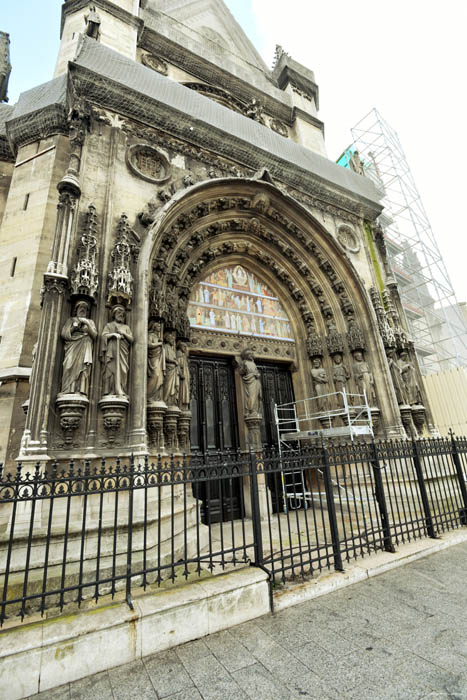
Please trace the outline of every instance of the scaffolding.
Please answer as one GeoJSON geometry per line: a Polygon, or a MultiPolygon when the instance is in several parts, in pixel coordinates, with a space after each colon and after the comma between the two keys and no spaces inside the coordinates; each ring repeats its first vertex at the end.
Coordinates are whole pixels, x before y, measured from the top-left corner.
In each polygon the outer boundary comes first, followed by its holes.
{"type": "MultiPolygon", "coordinates": [[[[364,436],[373,436],[373,429],[371,411],[365,392],[361,394],[347,393],[345,389],[340,392],[311,397],[300,401],[274,406],[274,414],[281,465],[283,457],[290,457],[300,453],[302,442],[314,439],[339,438],[352,440],[364,436]],[[323,405],[329,407],[324,410],[323,405]]],[[[291,469],[281,471],[283,507],[286,514],[289,508],[294,510],[303,506],[306,510],[313,495],[305,483],[305,473],[303,469],[296,470],[291,469]]]]}
{"type": "Polygon", "coordinates": [[[337,162],[350,169],[352,160],[357,154],[366,176],[372,179],[382,196],[384,211],[380,219],[384,232],[389,263],[398,285],[409,331],[414,342],[422,373],[427,374],[458,366],[467,366],[467,322],[457,302],[451,282],[412,175],[398,135],[374,108],[351,129],[353,142],[337,162]]]}

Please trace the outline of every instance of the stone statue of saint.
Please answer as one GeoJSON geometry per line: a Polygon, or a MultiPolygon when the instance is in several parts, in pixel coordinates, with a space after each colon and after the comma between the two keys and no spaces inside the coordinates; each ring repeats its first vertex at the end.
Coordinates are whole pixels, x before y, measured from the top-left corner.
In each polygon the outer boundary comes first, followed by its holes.
{"type": "Polygon", "coordinates": [[[255,363],[253,352],[249,349],[245,349],[241,354],[241,358],[242,362],[239,371],[243,379],[244,397],[244,402],[245,418],[262,415],[262,390],[260,377],[260,373],[255,363]]]}
{"type": "Polygon", "coordinates": [[[328,402],[324,395],[328,394],[328,379],[326,371],[322,366],[321,358],[315,357],[312,361],[312,368],[311,373],[313,384],[314,394],[318,399],[316,403],[319,411],[326,411],[328,408],[328,402]]]}
{"type": "Polygon", "coordinates": [[[401,371],[397,362],[395,350],[389,349],[387,352],[388,363],[395,392],[398,404],[403,405],[407,405],[407,398],[405,386],[402,378],[401,371]]]}
{"type": "Polygon", "coordinates": [[[86,35],[96,40],[98,40],[100,36],[100,30],[101,20],[98,14],[95,6],[91,6],[89,12],[85,17],[86,27],[86,35]]]}
{"type": "Polygon", "coordinates": [[[165,370],[163,388],[163,399],[167,406],[178,406],[179,394],[179,377],[177,356],[176,351],[176,335],[174,331],[169,331],[164,334],[164,343],[163,347],[165,370]]]}
{"type": "Polygon", "coordinates": [[[129,355],[134,338],[131,330],[125,322],[126,314],[123,306],[117,305],[112,308],[111,314],[112,319],[103,329],[101,337],[101,361],[104,365],[103,372],[103,395],[126,396],[128,387],[129,355]]]}
{"type": "MultiPolygon", "coordinates": [[[[343,363],[343,358],[342,354],[336,353],[333,358],[334,365],[333,370],[333,377],[334,385],[336,392],[344,392],[347,382],[350,377],[350,373],[346,366],[343,363]]],[[[338,401],[340,405],[344,405],[343,396],[339,396],[338,401]]]]}
{"type": "Polygon", "coordinates": [[[60,394],[79,394],[87,396],[89,391],[89,380],[93,359],[93,343],[97,336],[97,332],[94,322],[88,318],[90,307],[87,301],[78,301],[74,308],[74,314],[66,322],[61,333],[62,340],[64,341],[65,355],[63,363],[63,373],[60,394]]]}
{"type": "Polygon", "coordinates": [[[357,385],[358,392],[361,394],[365,393],[368,403],[372,406],[376,401],[376,397],[374,389],[374,379],[367,363],[364,359],[362,351],[356,351],[354,354],[354,375],[357,385]]]}
{"type": "Polygon", "coordinates": [[[188,347],[185,342],[179,341],[177,344],[177,357],[179,377],[179,399],[178,403],[179,407],[182,411],[188,411],[190,408],[190,373],[188,357],[188,347]]]}
{"type": "Polygon", "coordinates": [[[149,322],[148,341],[148,360],[147,373],[148,377],[147,386],[147,402],[154,402],[162,401],[163,397],[163,390],[165,366],[165,360],[162,337],[161,336],[161,323],[153,320],[149,322]]]}
{"type": "Polygon", "coordinates": [[[404,388],[407,399],[407,403],[410,405],[422,404],[421,393],[416,378],[415,369],[409,358],[407,351],[403,350],[400,354],[398,364],[401,375],[404,388]]]}

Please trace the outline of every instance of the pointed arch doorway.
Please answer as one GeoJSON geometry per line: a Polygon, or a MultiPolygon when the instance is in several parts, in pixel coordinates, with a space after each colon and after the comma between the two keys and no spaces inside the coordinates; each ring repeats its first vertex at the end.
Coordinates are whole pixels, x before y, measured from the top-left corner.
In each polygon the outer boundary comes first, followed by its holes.
{"type": "MultiPolygon", "coordinates": [[[[277,442],[273,415],[274,403],[293,401],[293,390],[289,364],[258,358],[258,354],[273,354],[273,343],[295,345],[289,317],[279,299],[263,279],[244,264],[233,264],[215,267],[193,290],[188,308],[188,315],[193,333],[198,333],[195,349],[190,355],[191,391],[191,449],[194,460],[198,456],[209,462],[209,456],[219,451],[232,453],[245,446],[245,433],[241,376],[236,371],[241,350],[246,347],[256,348],[257,366],[261,377],[263,401],[263,420],[261,426],[261,438],[264,447],[270,447],[277,442]],[[220,355],[212,354],[213,345],[224,350],[220,355]]],[[[243,480],[240,476],[226,484],[220,483],[208,486],[199,485],[195,495],[203,501],[203,517],[205,521],[214,522],[241,516],[246,508],[243,502],[243,480]]]]}

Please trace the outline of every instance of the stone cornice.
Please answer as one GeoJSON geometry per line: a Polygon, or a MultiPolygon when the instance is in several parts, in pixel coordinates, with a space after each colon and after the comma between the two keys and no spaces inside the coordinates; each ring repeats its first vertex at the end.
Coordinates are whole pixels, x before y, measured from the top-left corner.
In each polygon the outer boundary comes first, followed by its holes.
{"type": "MultiPolygon", "coordinates": [[[[232,95],[248,103],[254,98],[259,99],[268,114],[285,122],[290,125],[292,124],[292,105],[288,102],[289,96],[284,93],[284,101],[275,98],[260,88],[233,74],[224,70],[200,56],[190,51],[181,45],[174,42],[150,28],[144,27],[139,39],[139,47],[148,50],[169,63],[178,67],[201,80],[211,85],[220,87],[232,93],[232,95]]],[[[271,90],[277,91],[277,87],[271,83],[271,90]]]]}
{"type": "MultiPolygon", "coordinates": [[[[143,27],[143,21],[108,0],[93,0],[92,4],[114,16],[121,20],[130,24],[139,30],[143,27]]],[[[73,13],[89,7],[90,3],[89,0],[67,0],[62,7],[60,38],[62,37],[63,29],[66,16],[73,13]]]]}
{"type": "Polygon", "coordinates": [[[75,93],[84,96],[89,101],[128,117],[135,119],[149,126],[157,127],[200,148],[208,150],[255,171],[267,168],[273,177],[283,183],[360,217],[374,220],[380,213],[383,207],[365,197],[326,180],[315,172],[301,168],[295,164],[280,158],[273,152],[263,150],[222,130],[200,120],[193,121],[190,116],[180,112],[176,112],[160,101],[152,100],[143,94],[129,89],[84,67],[70,63],[70,73],[75,93]]]}
{"type": "Polygon", "coordinates": [[[31,374],[31,368],[16,366],[18,367],[11,367],[0,369],[0,382],[5,383],[15,381],[29,381],[31,374]]]}
{"type": "Polygon", "coordinates": [[[322,121],[298,107],[295,107],[294,110],[295,117],[307,122],[317,128],[322,132],[324,138],[325,126],[322,121]]]}

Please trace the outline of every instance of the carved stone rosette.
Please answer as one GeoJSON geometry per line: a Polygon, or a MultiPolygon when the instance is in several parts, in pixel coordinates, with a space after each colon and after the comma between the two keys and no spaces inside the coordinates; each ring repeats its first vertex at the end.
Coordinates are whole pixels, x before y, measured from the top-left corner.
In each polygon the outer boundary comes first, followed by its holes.
{"type": "Polygon", "coordinates": [[[157,453],[161,453],[164,449],[164,418],[167,411],[167,405],[162,401],[154,402],[147,406],[147,427],[150,445],[157,453]]]}
{"type": "Polygon", "coordinates": [[[85,411],[89,404],[89,400],[84,396],[80,394],[59,394],[56,400],[57,407],[60,414],[60,425],[63,431],[65,445],[70,446],[73,442],[73,436],[78,429],[85,411]]]}
{"type": "Polygon", "coordinates": [[[129,404],[129,400],[126,396],[106,395],[99,402],[99,406],[102,412],[104,425],[107,435],[108,441],[111,445],[115,442],[117,433],[120,432],[125,415],[129,404]]]}

